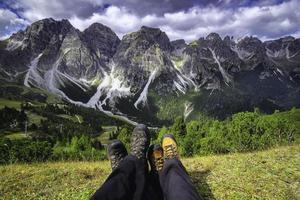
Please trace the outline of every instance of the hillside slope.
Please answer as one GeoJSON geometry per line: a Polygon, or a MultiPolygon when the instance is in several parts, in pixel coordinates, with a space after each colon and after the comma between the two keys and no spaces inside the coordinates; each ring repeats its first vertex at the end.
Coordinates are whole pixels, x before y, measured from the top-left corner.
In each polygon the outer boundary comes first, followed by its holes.
{"type": "MultiPolygon", "coordinates": [[[[293,145],[295,146],[280,147],[266,151],[241,154],[234,154],[217,156],[197,157],[183,159],[184,164],[189,172],[201,195],[206,199],[300,199],[300,145],[293,145]]],[[[0,199],[87,199],[103,182],[110,173],[110,168],[108,160],[103,162],[65,162],[34,164],[27,165],[23,164],[19,164],[4,166],[0,166],[0,199]]]]}

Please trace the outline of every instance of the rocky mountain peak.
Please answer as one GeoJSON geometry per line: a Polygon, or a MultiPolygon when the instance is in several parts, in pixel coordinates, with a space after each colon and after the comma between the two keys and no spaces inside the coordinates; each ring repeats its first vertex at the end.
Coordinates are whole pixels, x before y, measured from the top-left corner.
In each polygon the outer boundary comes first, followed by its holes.
{"type": "Polygon", "coordinates": [[[286,42],[291,42],[295,40],[295,38],[291,36],[287,36],[281,39],[283,40],[281,41],[286,42]]]}
{"type": "Polygon", "coordinates": [[[144,26],[142,26],[139,31],[147,34],[158,34],[162,31],[158,28],[145,26],[144,26]]]}
{"type": "Polygon", "coordinates": [[[179,49],[187,47],[186,46],[185,40],[181,39],[176,40],[172,41],[171,40],[171,44],[173,48],[174,49],[179,49]]]}
{"type": "Polygon", "coordinates": [[[123,43],[129,43],[134,42],[134,44],[139,46],[143,46],[143,48],[148,48],[153,45],[158,44],[160,48],[160,49],[168,51],[169,49],[170,51],[172,47],[171,46],[170,41],[168,37],[165,32],[163,32],[158,28],[152,28],[144,26],[142,26],[140,30],[136,32],[129,34],[125,35],[122,40],[123,43]]]}
{"type": "Polygon", "coordinates": [[[235,44],[235,43],[231,45],[231,49],[238,55],[239,59],[243,61],[245,64],[244,69],[252,69],[256,67],[258,65],[264,62],[265,62],[265,50],[263,44],[258,38],[250,36],[246,36],[235,44]]]}
{"type": "Polygon", "coordinates": [[[9,38],[9,42],[6,48],[10,51],[17,50],[20,46],[22,49],[26,49],[31,52],[35,55],[37,55],[43,51],[49,44],[52,39],[55,38],[55,40],[62,40],[68,32],[74,28],[68,20],[57,21],[51,18],[40,20],[34,23],[27,27],[25,31],[20,31],[16,34],[14,34],[9,38]]]}
{"type": "Polygon", "coordinates": [[[104,56],[107,61],[110,58],[115,54],[117,48],[120,43],[120,40],[116,34],[108,27],[102,24],[98,23],[94,23],[86,29],[83,31],[84,38],[86,42],[89,46],[99,57],[104,56]]]}
{"type": "Polygon", "coordinates": [[[185,42],[185,40],[181,39],[177,40],[171,42],[172,50],[172,54],[178,57],[179,56],[181,56],[183,52],[187,45],[185,42]]]}
{"type": "Polygon", "coordinates": [[[207,35],[206,40],[212,40],[217,41],[221,41],[222,39],[218,33],[209,33],[211,34],[207,35]]]}
{"type": "Polygon", "coordinates": [[[225,44],[229,46],[233,44],[231,43],[235,43],[234,42],[232,35],[231,37],[227,35],[228,36],[225,36],[223,40],[225,44]]]}
{"type": "Polygon", "coordinates": [[[64,19],[60,21],[57,21],[51,18],[47,18],[38,21],[34,23],[25,30],[25,34],[29,36],[34,35],[31,37],[43,37],[43,39],[47,39],[50,37],[49,36],[62,34],[65,35],[69,30],[74,29],[74,28],[68,20],[64,19]]]}
{"type": "Polygon", "coordinates": [[[257,49],[262,48],[262,43],[258,38],[254,37],[249,37],[247,36],[242,39],[236,44],[238,48],[248,49],[246,50],[251,51],[256,51],[257,49]]]}

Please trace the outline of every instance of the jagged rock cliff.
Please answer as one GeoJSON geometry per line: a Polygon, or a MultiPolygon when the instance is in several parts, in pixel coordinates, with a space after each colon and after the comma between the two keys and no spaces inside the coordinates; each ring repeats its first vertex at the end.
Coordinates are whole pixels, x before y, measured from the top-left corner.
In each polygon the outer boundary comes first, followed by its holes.
{"type": "Polygon", "coordinates": [[[205,38],[201,38],[188,44],[183,40],[170,41],[167,35],[158,28],[142,27],[137,31],[126,35],[120,40],[114,32],[108,27],[98,23],[93,24],[82,32],[74,28],[67,20],[57,21],[50,19],[44,19],[34,23],[25,30],[14,34],[8,39],[0,42],[0,78],[8,82],[14,82],[30,87],[38,87],[56,94],[69,101],[80,105],[93,107],[109,114],[128,115],[132,118],[139,116],[144,112],[160,113],[162,99],[173,98],[185,98],[192,94],[195,98],[191,100],[186,100],[177,108],[189,110],[188,115],[193,112],[202,112],[204,107],[193,108],[193,105],[206,102],[207,108],[223,109],[226,114],[227,104],[235,104],[237,99],[244,102],[236,109],[243,110],[244,104],[248,108],[266,101],[275,108],[286,108],[300,105],[300,39],[296,39],[290,36],[276,40],[263,42],[254,37],[246,37],[238,41],[228,36],[222,39],[217,33],[211,33],[205,38]],[[207,100],[213,97],[213,101],[207,100]]]}

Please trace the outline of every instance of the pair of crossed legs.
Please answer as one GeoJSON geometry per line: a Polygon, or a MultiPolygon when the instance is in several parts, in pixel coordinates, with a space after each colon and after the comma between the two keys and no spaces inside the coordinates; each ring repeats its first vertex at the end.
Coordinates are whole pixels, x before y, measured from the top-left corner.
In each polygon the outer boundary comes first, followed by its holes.
{"type": "Polygon", "coordinates": [[[175,139],[172,134],[166,134],[162,139],[162,145],[151,145],[149,148],[150,140],[150,134],[148,128],[144,125],[140,124],[135,127],[131,137],[131,152],[128,156],[125,146],[119,141],[115,139],[108,147],[108,153],[112,166],[113,171],[104,183],[94,194],[90,199],[109,200],[164,200],[197,200],[201,199],[191,181],[189,176],[184,167],[179,159],[177,151],[177,145],[175,139]],[[147,159],[151,169],[149,173],[147,159]]]}

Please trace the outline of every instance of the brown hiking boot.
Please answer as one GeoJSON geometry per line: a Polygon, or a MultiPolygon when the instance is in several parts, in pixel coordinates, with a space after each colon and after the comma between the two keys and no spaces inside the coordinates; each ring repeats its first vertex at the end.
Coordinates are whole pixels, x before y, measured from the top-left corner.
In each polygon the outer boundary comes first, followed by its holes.
{"type": "Polygon", "coordinates": [[[153,144],[149,147],[148,154],[148,158],[152,173],[153,172],[158,172],[162,170],[164,161],[163,153],[163,149],[162,149],[161,145],[157,144],[153,144]]]}
{"type": "Polygon", "coordinates": [[[143,124],[140,124],[135,127],[131,136],[131,154],[135,156],[139,159],[144,159],[146,162],[146,153],[150,143],[150,133],[147,127],[143,124]]]}
{"type": "Polygon", "coordinates": [[[167,159],[178,158],[177,145],[176,141],[173,135],[174,134],[165,134],[162,138],[162,146],[164,154],[164,159],[167,159]]]}
{"type": "Polygon", "coordinates": [[[112,140],[110,144],[108,146],[108,157],[111,163],[112,170],[116,169],[124,158],[128,155],[127,151],[124,145],[121,141],[117,140],[112,140]]]}

